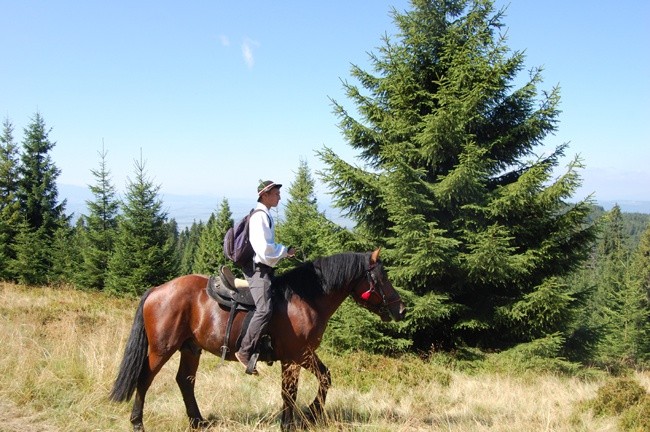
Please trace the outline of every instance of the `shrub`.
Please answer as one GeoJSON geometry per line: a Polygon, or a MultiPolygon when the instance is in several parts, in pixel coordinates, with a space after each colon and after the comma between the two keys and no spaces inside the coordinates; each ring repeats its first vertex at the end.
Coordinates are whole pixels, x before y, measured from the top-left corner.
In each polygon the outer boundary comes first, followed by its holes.
{"type": "Polygon", "coordinates": [[[596,415],[607,415],[611,416],[620,415],[630,408],[640,403],[644,398],[647,399],[647,395],[645,389],[633,379],[629,378],[617,378],[610,381],[604,385],[598,390],[596,398],[592,402],[591,407],[596,415]]]}
{"type": "Polygon", "coordinates": [[[646,394],[640,402],[632,406],[623,413],[620,425],[622,430],[627,431],[650,431],[650,396],[646,394]]]}

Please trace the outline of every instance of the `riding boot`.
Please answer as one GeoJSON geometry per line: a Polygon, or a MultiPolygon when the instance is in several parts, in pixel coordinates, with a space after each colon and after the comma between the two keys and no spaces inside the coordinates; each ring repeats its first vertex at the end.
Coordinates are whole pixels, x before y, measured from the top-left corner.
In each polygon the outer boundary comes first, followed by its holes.
{"type": "Polygon", "coordinates": [[[249,357],[245,354],[241,353],[241,351],[237,351],[235,354],[236,359],[243,365],[246,367],[245,372],[250,375],[258,375],[258,372],[255,367],[256,365],[258,354],[256,353],[249,357]]]}

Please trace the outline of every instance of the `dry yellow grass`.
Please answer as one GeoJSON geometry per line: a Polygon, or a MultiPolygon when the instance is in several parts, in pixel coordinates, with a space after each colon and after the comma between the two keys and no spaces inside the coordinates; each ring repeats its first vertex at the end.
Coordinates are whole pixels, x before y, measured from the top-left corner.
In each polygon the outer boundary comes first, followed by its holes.
{"type": "MultiPolygon", "coordinates": [[[[29,288],[0,282],[0,431],[130,431],[129,417],[131,404],[110,403],[107,398],[118,368],[137,302],[69,289],[29,288]]],[[[487,374],[469,375],[426,364],[415,358],[396,360],[361,355],[343,358],[322,353],[322,358],[331,369],[334,382],[326,406],[327,421],[310,429],[322,431],[616,431],[616,418],[595,418],[580,405],[593,397],[602,382],[540,374],[521,375],[487,374]],[[356,362],[363,362],[363,368],[349,369],[356,362]]],[[[281,408],[279,366],[260,365],[260,377],[248,377],[233,363],[221,364],[217,357],[205,353],[196,380],[196,395],[204,416],[213,422],[210,430],[247,431],[280,430],[278,416],[281,408]]],[[[161,371],[148,394],[144,422],[149,431],[188,431],[183,403],[174,379],[178,362],[178,354],[161,371]]],[[[307,373],[302,373],[299,395],[300,406],[306,406],[315,395],[316,381],[307,373]]],[[[650,375],[636,374],[641,384],[650,389],[650,375]]]]}

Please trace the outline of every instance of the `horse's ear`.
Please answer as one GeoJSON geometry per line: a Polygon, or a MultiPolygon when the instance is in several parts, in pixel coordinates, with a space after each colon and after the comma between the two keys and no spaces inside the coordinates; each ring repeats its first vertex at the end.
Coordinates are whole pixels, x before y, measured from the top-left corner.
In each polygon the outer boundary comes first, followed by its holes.
{"type": "Polygon", "coordinates": [[[370,260],[371,265],[372,264],[377,263],[379,259],[379,256],[381,248],[377,248],[376,250],[372,252],[370,260]]]}

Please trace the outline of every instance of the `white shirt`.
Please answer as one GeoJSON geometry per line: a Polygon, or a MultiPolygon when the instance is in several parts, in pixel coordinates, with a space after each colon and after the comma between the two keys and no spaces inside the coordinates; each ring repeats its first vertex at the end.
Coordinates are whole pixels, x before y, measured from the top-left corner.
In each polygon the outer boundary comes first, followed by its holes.
{"type": "Polygon", "coordinates": [[[260,263],[273,267],[283,258],[287,256],[288,249],[283,245],[275,243],[274,223],[267,207],[263,203],[258,203],[255,209],[260,209],[264,211],[254,213],[249,220],[249,239],[255,253],[254,260],[255,264],[260,263]]]}

